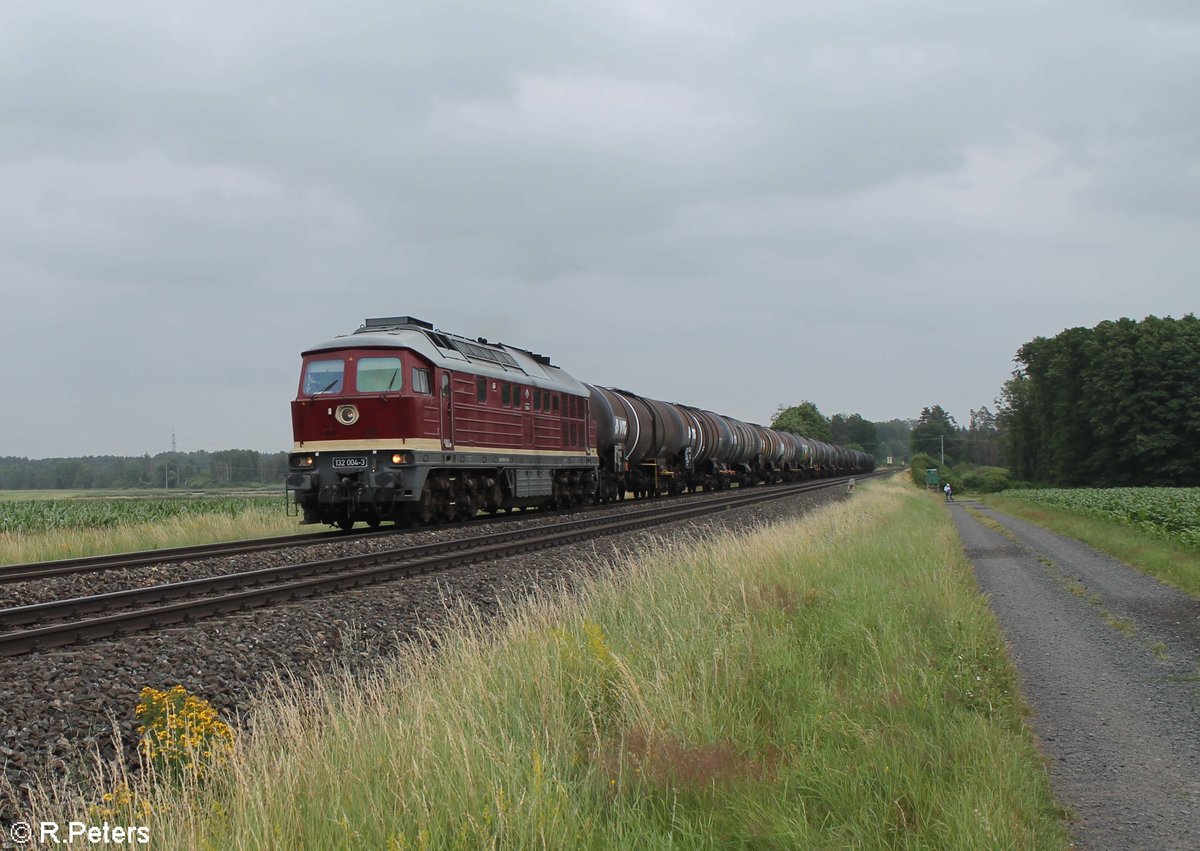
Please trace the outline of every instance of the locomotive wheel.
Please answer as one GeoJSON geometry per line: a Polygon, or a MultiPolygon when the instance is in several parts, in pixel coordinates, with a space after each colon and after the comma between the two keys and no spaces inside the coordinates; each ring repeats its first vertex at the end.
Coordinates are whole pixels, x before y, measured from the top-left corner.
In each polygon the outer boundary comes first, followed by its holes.
{"type": "Polygon", "coordinates": [[[347,517],[337,519],[337,526],[344,532],[350,531],[353,527],[355,521],[347,517]]]}

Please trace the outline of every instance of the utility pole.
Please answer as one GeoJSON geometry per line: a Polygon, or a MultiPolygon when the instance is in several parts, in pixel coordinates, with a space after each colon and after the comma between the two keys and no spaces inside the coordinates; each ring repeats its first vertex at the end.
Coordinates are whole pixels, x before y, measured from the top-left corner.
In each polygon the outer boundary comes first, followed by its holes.
{"type": "Polygon", "coordinates": [[[944,452],[944,435],[939,435],[940,445],[941,459],[941,463],[943,467],[945,465],[944,452]]]}

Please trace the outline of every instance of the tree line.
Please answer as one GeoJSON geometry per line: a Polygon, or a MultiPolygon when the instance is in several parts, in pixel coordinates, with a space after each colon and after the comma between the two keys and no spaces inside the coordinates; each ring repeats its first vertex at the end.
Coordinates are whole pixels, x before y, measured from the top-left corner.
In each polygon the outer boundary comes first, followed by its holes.
{"type": "Polygon", "coordinates": [[[1148,317],[1140,321],[1127,318],[1103,322],[1093,328],[1068,328],[1052,338],[1038,337],[1019,348],[1014,359],[1018,366],[1002,389],[994,411],[985,406],[972,411],[964,428],[940,405],[925,406],[917,419],[869,423],[857,414],[825,417],[808,401],[776,410],[773,427],[871,452],[881,462],[890,456],[899,463],[920,455],[949,469],[964,464],[987,468],[1007,467],[1017,481],[1059,486],[1200,486],[1200,320],[1190,313],[1181,319],[1148,317]]]}
{"type": "Polygon", "coordinates": [[[1148,317],[1141,321],[1126,318],[1103,322],[1093,328],[1070,328],[1051,338],[1038,337],[1022,346],[1015,357],[1018,367],[1003,388],[1000,421],[1006,436],[1007,462],[1019,478],[1034,482],[1066,486],[1199,485],[1200,481],[1200,320],[1190,313],[1181,319],[1148,317]]]}
{"type": "Polygon", "coordinates": [[[904,419],[870,422],[858,414],[837,414],[826,418],[813,402],[803,401],[796,405],[778,408],[772,422],[774,428],[869,452],[881,463],[890,457],[897,462],[906,462],[914,455],[927,454],[949,466],[965,463],[981,466],[997,466],[1002,463],[1003,453],[1001,426],[998,415],[985,406],[970,412],[969,424],[963,428],[941,405],[925,406],[916,420],[904,419]]]}
{"type": "Polygon", "coordinates": [[[154,488],[241,486],[254,485],[281,485],[288,471],[287,452],[267,453],[242,449],[215,451],[170,452],[139,456],[91,456],[71,458],[30,459],[21,457],[0,457],[0,490],[45,489],[154,488]]]}

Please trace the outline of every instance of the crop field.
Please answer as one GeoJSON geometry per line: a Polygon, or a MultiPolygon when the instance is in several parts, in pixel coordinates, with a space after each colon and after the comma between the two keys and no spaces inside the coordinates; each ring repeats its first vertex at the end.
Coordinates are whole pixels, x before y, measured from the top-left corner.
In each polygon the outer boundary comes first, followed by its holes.
{"type": "Polygon", "coordinates": [[[1200,488],[1148,488],[1008,490],[1003,493],[1004,497],[1036,505],[1043,505],[1129,525],[1188,548],[1200,550],[1200,488]]]}
{"type": "Polygon", "coordinates": [[[0,533],[35,533],[71,529],[106,529],[120,526],[160,522],[171,518],[212,516],[233,517],[250,512],[271,512],[284,513],[284,502],[279,494],[259,496],[176,498],[49,499],[7,500],[0,504],[0,533]]]}
{"type": "Polygon", "coordinates": [[[212,493],[194,492],[172,496],[140,494],[136,492],[111,492],[104,496],[61,491],[41,492],[0,492],[0,564],[20,563],[289,534],[301,531],[298,518],[287,513],[282,493],[212,493]]]}

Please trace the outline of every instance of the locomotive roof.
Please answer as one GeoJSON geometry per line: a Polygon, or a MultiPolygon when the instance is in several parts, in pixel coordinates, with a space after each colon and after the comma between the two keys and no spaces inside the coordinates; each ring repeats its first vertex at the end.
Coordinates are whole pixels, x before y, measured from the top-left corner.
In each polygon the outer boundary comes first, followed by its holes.
{"type": "Polygon", "coordinates": [[[372,320],[352,334],[339,336],[304,349],[303,355],[346,349],[410,349],[440,368],[531,385],[554,391],[586,396],[589,392],[583,384],[560,368],[551,364],[549,358],[507,345],[477,341],[435,330],[429,324],[403,317],[409,321],[403,324],[383,325],[380,320],[372,320]]]}

